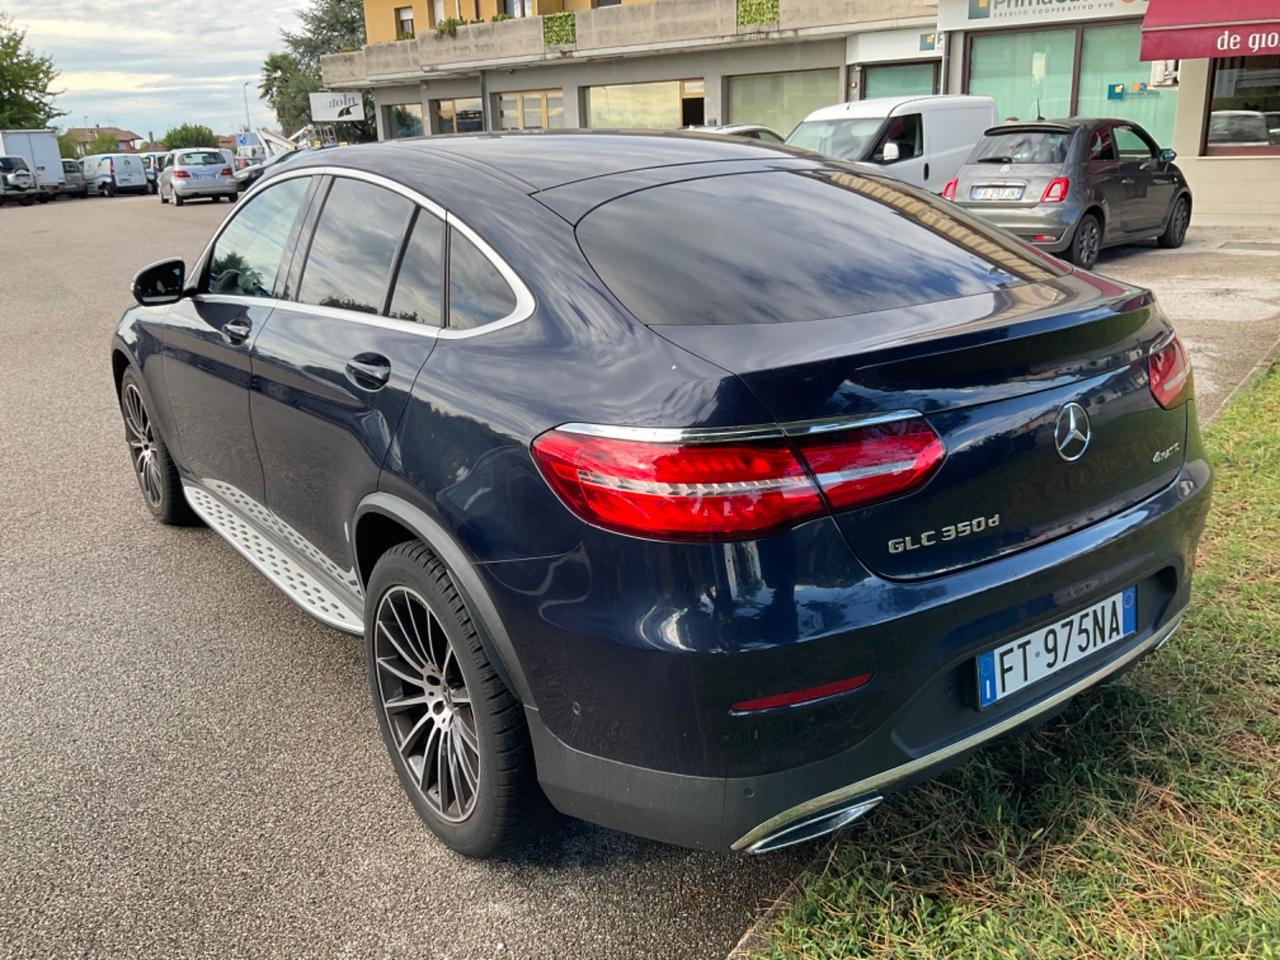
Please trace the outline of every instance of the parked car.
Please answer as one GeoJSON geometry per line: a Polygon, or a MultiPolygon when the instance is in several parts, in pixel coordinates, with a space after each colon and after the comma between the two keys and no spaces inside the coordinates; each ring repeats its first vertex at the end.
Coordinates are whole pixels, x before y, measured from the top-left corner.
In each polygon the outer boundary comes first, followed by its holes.
{"type": "Polygon", "coordinates": [[[1199,438],[1189,357],[1151,292],[1067,267],[956,206],[878,172],[799,153],[780,167],[774,146],[673,134],[549,133],[370,144],[301,155],[257,182],[190,268],[174,258],[141,270],[110,350],[132,465],[147,510],[163,523],[200,518],[319,621],[363,637],[371,699],[391,761],[417,813],[448,846],[469,856],[489,855],[531,834],[526,812],[540,788],[561,811],[618,829],[695,847],[764,852],[832,831],[991,739],[1039,720],[1166,643],[1182,619],[1209,497],[1211,470],[1199,438]]]}
{"type": "Polygon", "coordinates": [[[783,143],[785,138],[767,126],[754,124],[741,123],[710,126],[692,126],[684,128],[691,131],[713,133],[729,136],[738,136],[770,143],[783,143]]]}
{"type": "Polygon", "coordinates": [[[1162,150],[1142,127],[1128,120],[1076,118],[1032,123],[1008,123],[989,129],[943,195],[1031,243],[1064,256],[1082,267],[1091,268],[1103,248],[1117,244],[1155,238],[1162,247],[1175,248],[1183,244],[1192,211],[1192,194],[1170,148],[1162,150]]]}
{"type": "Polygon", "coordinates": [[[112,197],[120,193],[147,193],[147,179],[143,163],[136,154],[113,153],[87,156],[81,160],[81,166],[90,192],[112,197]]]}
{"type": "Polygon", "coordinates": [[[259,162],[236,170],[234,174],[238,189],[243,192],[261,177],[279,164],[287,161],[296,155],[298,151],[275,154],[259,162]]]}
{"type": "Polygon", "coordinates": [[[840,104],[814,111],[792,131],[785,141],[790,145],[811,150],[842,160],[879,164],[894,178],[938,193],[956,172],[984,131],[997,122],[996,104],[992,97],[938,95],[897,98],[877,98],[840,104]]]}
{"type": "Polygon", "coordinates": [[[61,193],[68,196],[77,196],[83,198],[88,196],[89,186],[78,161],[64,158],[61,162],[65,180],[65,186],[61,193]]]}
{"type": "Polygon", "coordinates": [[[167,156],[167,151],[149,151],[136,155],[141,159],[147,178],[147,192],[154,195],[157,191],[157,184],[163,158],[167,156]]]}
{"type": "Polygon", "coordinates": [[[36,201],[44,203],[54,198],[64,185],[59,147],[56,133],[48,129],[25,129],[21,130],[0,130],[0,156],[21,157],[32,177],[36,201]]]}
{"type": "Polygon", "coordinates": [[[222,197],[233,201],[237,193],[237,184],[227,158],[221,150],[212,148],[174,150],[159,173],[158,190],[161,203],[171,202],[180,207],[187,200],[206,196],[215,202],[222,197]]]}
{"type": "Polygon", "coordinates": [[[37,195],[34,179],[25,158],[18,156],[0,156],[0,205],[9,202],[16,202],[24,206],[28,206],[35,202],[37,195]]]}

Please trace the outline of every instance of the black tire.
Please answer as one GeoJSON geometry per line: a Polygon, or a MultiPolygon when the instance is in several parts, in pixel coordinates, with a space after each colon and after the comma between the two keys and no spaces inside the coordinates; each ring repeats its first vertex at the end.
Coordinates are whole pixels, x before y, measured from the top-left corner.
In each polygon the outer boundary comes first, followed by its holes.
{"type": "Polygon", "coordinates": [[[114,182],[109,182],[106,186],[105,190],[107,197],[115,197],[117,194],[117,188],[114,182]]]}
{"type": "Polygon", "coordinates": [[[398,777],[417,814],[442,842],[464,856],[481,858],[494,856],[513,846],[546,807],[535,774],[531,747],[521,705],[493,670],[464,603],[442,561],[419,541],[408,541],[387,551],[375,565],[365,596],[365,655],[368,680],[381,734],[398,777]],[[432,789],[431,776],[440,770],[453,771],[447,783],[471,784],[458,773],[473,753],[476,759],[476,784],[459,790],[432,789]],[[394,728],[387,702],[409,697],[426,704],[394,711],[394,728]],[[451,743],[458,769],[439,759],[451,743]],[[409,637],[430,637],[426,656],[409,637]],[[420,683],[405,682],[405,674],[420,678],[420,683]],[[431,614],[423,629],[423,607],[431,614]],[[433,625],[442,628],[445,647],[433,625]],[[407,615],[416,608],[418,614],[406,622],[407,615]],[[476,743],[461,738],[468,731],[476,743]],[[454,737],[453,725],[463,725],[454,737]],[[457,804],[442,802],[451,796],[457,804]]]}
{"type": "Polygon", "coordinates": [[[1181,247],[1185,239],[1190,217],[1190,204],[1188,199],[1185,195],[1179,197],[1176,201],[1165,230],[1157,239],[1159,247],[1171,249],[1181,247]]]}
{"type": "Polygon", "coordinates": [[[175,192],[172,195],[172,200],[173,204],[177,207],[181,207],[185,202],[183,198],[175,192]]]}
{"type": "Polygon", "coordinates": [[[144,504],[158,521],[172,525],[190,525],[198,522],[184,495],[179,474],[163,440],[151,420],[146,398],[147,394],[132,367],[125,370],[121,381],[120,404],[125,426],[126,441],[129,445],[130,459],[144,504]],[[141,407],[142,419],[138,419],[137,410],[132,408],[135,401],[141,407]]]}
{"type": "Polygon", "coordinates": [[[1102,238],[1102,230],[1100,222],[1096,216],[1090,213],[1082,216],[1076,227],[1070,247],[1067,252],[1067,258],[1074,264],[1086,270],[1093,267],[1101,250],[1102,238]]]}

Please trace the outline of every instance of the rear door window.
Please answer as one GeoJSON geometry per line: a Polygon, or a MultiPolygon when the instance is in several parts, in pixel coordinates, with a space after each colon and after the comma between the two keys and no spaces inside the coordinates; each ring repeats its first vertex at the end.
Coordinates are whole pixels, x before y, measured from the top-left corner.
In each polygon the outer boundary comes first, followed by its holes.
{"type": "Polygon", "coordinates": [[[1115,148],[1109,128],[1103,127],[1094,131],[1091,138],[1088,158],[1090,162],[1110,162],[1116,160],[1115,148]]]}
{"type": "Polygon", "coordinates": [[[517,301],[515,293],[492,261],[463,233],[455,227],[449,227],[449,327],[456,329],[474,329],[505,318],[515,310],[517,301]]]}
{"type": "Polygon", "coordinates": [[[280,182],[259,192],[240,209],[216,240],[211,255],[204,292],[255,297],[271,297],[293,225],[311,183],[310,178],[295,178],[280,182]]]}
{"type": "Polygon", "coordinates": [[[1004,287],[1061,275],[1061,270],[949,204],[904,191],[890,178],[829,169],[738,174],[674,183],[626,194],[597,208],[582,220],[576,233],[587,258],[610,289],[639,320],[652,324],[745,324],[802,321],[842,317],[991,292],[1004,287]]]}
{"type": "Polygon", "coordinates": [[[336,177],[333,182],[313,234],[299,289],[298,300],[303,303],[370,313],[382,313],[397,253],[416,204],[404,197],[380,186],[344,177],[336,177]]]}
{"type": "Polygon", "coordinates": [[[441,326],[443,305],[445,225],[442,221],[425,210],[419,210],[405,249],[395,283],[389,313],[393,318],[435,326],[441,326]]]}
{"type": "Polygon", "coordinates": [[[225,165],[226,161],[221,153],[213,151],[189,151],[179,154],[178,163],[183,166],[204,166],[218,164],[225,165]]]}

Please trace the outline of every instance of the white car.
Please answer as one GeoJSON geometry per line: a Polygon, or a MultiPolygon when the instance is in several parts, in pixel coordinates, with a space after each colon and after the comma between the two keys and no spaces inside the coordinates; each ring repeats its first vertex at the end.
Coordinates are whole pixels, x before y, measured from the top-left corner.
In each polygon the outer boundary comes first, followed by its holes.
{"type": "Polygon", "coordinates": [[[126,192],[147,193],[148,183],[145,168],[140,157],[134,154],[113,153],[87,156],[80,161],[88,192],[111,196],[126,192]]]}
{"type": "Polygon", "coordinates": [[[795,128],[785,141],[790,145],[811,150],[842,160],[882,165],[893,178],[939,193],[959,169],[984,131],[998,124],[996,104],[994,98],[962,95],[936,95],[899,98],[878,98],[839,104],[814,111],[795,128]]]}
{"type": "Polygon", "coordinates": [[[199,197],[207,197],[215,201],[222,197],[234,202],[238,189],[230,162],[223,151],[217,148],[190,148],[171,151],[158,176],[157,190],[162,203],[172,202],[179,207],[187,200],[199,197]]]}

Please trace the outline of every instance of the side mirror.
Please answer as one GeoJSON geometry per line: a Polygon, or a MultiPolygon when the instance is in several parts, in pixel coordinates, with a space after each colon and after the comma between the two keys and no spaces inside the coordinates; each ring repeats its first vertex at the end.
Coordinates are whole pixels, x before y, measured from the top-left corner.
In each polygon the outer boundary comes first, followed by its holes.
{"type": "Polygon", "coordinates": [[[897,162],[900,158],[900,150],[897,143],[893,141],[887,141],[883,146],[880,162],[885,164],[897,162]]]}
{"type": "Polygon", "coordinates": [[[1164,163],[1172,163],[1177,157],[1176,151],[1170,148],[1165,148],[1160,151],[1159,158],[1164,163]]]}
{"type": "Polygon", "coordinates": [[[132,292],[135,299],[141,305],[150,306],[174,303],[183,297],[185,274],[185,263],[177,258],[160,261],[144,268],[135,275],[132,286],[132,292]]]}

